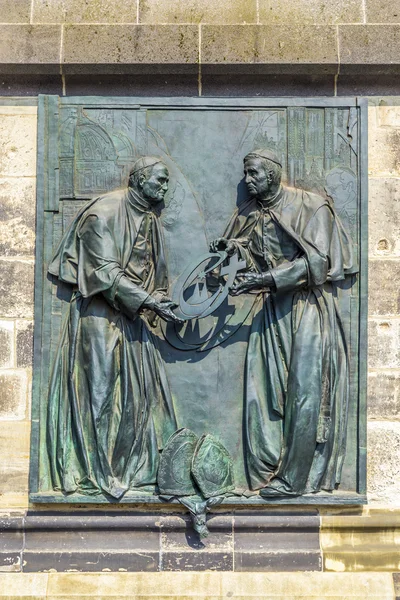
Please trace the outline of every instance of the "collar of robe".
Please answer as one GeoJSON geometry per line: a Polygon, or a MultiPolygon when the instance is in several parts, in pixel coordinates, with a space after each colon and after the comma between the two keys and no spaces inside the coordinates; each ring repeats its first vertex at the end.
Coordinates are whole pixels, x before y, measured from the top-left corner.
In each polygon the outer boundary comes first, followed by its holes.
{"type": "Polygon", "coordinates": [[[131,186],[128,189],[128,198],[129,202],[134,208],[140,212],[152,212],[158,216],[160,209],[158,206],[151,203],[142,196],[135,190],[131,186]]]}
{"type": "Polygon", "coordinates": [[[280,185],[278,190],[275,195],[269,198],[265,201],[257,200],[257,205],[260,210],[265,211],[276,206],[280,201],[282,197],[283,193],[283,189],[282,185],[280,185]]]}

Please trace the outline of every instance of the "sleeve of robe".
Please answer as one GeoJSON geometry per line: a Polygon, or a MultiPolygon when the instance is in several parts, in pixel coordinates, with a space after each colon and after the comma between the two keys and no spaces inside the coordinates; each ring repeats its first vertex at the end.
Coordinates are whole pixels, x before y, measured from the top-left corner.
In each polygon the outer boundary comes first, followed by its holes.
{"type": "Polygon", "coordinates": [[[149,296],[145,290],[131,281],[122,268],[119,250],[115,238],[109,228],[106,220],[93,214],[88,216],[80,226],[78,231],[79,245],[78,278],[77,276],[78,288],[84,297],[90,297],[101,292],[113,308],[120,310],[132,317],[136,315],[144,302],[149,296]]]}

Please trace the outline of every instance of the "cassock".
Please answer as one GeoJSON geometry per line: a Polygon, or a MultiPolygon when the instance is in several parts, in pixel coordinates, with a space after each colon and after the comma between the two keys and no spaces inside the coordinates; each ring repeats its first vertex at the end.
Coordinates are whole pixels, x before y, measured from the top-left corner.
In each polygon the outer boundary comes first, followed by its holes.
{"type": "Polygon", "coordinates": [[[159,218],[148,203],[132,189],[111,192],[92,201],[79,212],[64,236],[48,271],[60,280],[70,284],[74,289],[53,367],[49,391],[47,421],[47,444],[53,487],[62,491],[89,494],[104,492],[119,499],[127,490],[155,484],[160,450],[177,427],[166,375],[157,346],[157,341],[148,326],[141,307],[150,294],[158,299],[167,292],[168,280],[159,218]]]}
{"type": "Polygon", "coordinates": [[[271,290],[259,292],[252,322],[246,360],[244,433],[245,437],[245,457],[250,487],[255,490],[269,486],[260,494],[277,495],[297,495],[322,489],[332,490],[339,483],[345,452],[349,391],[348,351],[341,307],[344,295],[351,294],[344,281],[346,277],[357,272],[351,241],[328,200],[310,192],[281,186],[275,198],[266,206],[253,199],[246,202],[235,213],[224,235],[233,240],[240,255],[246,260],[249,271],[262,272],[270,271],[275,285],[271,290]]]}

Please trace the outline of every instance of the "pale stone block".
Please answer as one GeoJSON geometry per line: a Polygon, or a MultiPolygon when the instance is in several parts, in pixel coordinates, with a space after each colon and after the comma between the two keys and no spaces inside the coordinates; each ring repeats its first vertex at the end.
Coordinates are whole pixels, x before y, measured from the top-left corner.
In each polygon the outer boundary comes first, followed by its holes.
{"type": "Polygon", "coordinates": [[[33,313],[34,272],[34,265],[33,261],[16,260],[8,260],[0,258],[0,316],[5,317],[33,318],[33,313]]]}
{"type": "Polygon", "coordinates": [[[28,491],[29,455],[30,437],[30,422],[26,421],[0,421],[0,496],[4,493],[16,493],[28,491]]]}
{"type": "Polygon", "coordinates": [[[32,598],[32,600],[45,600],[48,581],[48,574],[44,573],[13,573],[11,574],[0,574],[0,598],[15,599],[15,600],[27,598],[27,599],[32,598]]]}
{"type": "Polygon", "coordinates": [[[18,368],[22,367],[31,368],[33,359],[33,321],[27,320],[16,320],[16,360],[18,368]]]}
{"type": "Polygon", "coordinates": [[[24,420],[27,416],[28,376],[26,370],[10,370],[6,371],[0,371],[0,420],[24,420]]]}
{"type": "Polygon", "coordinates": [[[369,369],[395,369],[400,368],[400,319],[385,318],[380,319],[369,319],[369,369]]]}
{"type": "Polygon", "coordinates": [[[379,108],[375,105],[369,106],[368,131],[368,171],[371,176],[393,177],[400,176],[400,154],[398,150],[400,142],[400,129],[392,127],[379,127],[378,112],[379,108]]]}
{"type": "Polygon", "coordinates": [[[0,255],[8,256],[11,255],[29,255],[33,256],[35,245],[35,195],[36,179],[28,177],[17,177],[13,178],[0,178],[0,255]]]}
{"type": "Polygon", "coordinates": [[[362,0],[291,0],[290,5],[284,0],[259,0],[259,9],[260,23],[272,24],[273,23],[285,23],[289,21],[292,23],[328,24],[345,23],[363,23],[362,0]]]}
{"type": "Polygon", "coordinates": [[[386,371],[370,371],[368,375],[368,415],[370,419],[385,420],[400,420],[400,371],[392,370],[386,371]]]}
{"type": "Polygon", "coordinates": [[[380,98],[377,107],[377,122],[379,126],[384,127],[400,127],[400,97],[386,97],[384,98],[380,98]]]}
{"type": "Polygon", "coordinates": [[[14,345],[14,321],[0,321],[0,368],[10,368],[14,367],[14,354],[15,350],[14,345]]]}
{"type": "Polygon", "coordinates": [[[196,23],[233,24],[256,23],[257,19],[256,0],[220,0],[218,3],[213,0],[140,0],[139,5],[139,22],[152,24],[157,23],[196,23]]]}
{"type": "Polygon", "coordinates": [[[397,282],[400,282],[400,259],[385,260],[379,259],[369,259],[369,275],[368,292],[369,296],[368,311],[369,315],[396,316],[400,316],[400,287],[397,282]]]}
{"type": "Polygon", "coordinates": [[[387,505],[400,507],[400,422],[370,421],[368,424],[368,483],[367,487],[368,491],[368,497],[370,502],[381,503],[387,505]]]}
{"type": "Polygon", "coordinates": [[[0,176],[36,176],[36,150],[37,120],[35,115],[28,114],[12,115],[0,115],[0,176]]]}
{"type": "Polygon", "coordinates": [[[390,178],[369,178],[369,216],[368,220],[369,232],[369,252],[370,256],[383,257],[400,256],[400,179],[390,178]]]}

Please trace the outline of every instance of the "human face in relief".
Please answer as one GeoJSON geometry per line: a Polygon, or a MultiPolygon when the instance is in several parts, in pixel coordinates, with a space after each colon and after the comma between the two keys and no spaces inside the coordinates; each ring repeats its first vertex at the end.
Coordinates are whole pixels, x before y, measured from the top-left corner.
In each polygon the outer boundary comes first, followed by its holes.
{"type": "Polygon", "coordinates": [[[169,174],[167,167],[161,163],[158,163],[153,166],[150,177],[142,182],[142,188],[143,196],[153,203],[159,203],[163,201],[165,194],[168,190],[169,174]]]}
{"type": "Polygon", "coordinates": [[[256,197],[263,198],[267,196],[270,186],[262,159],[255,157],[246,160],[244,164],[244,171],[245,181],[250,197],[256,197]]]}

